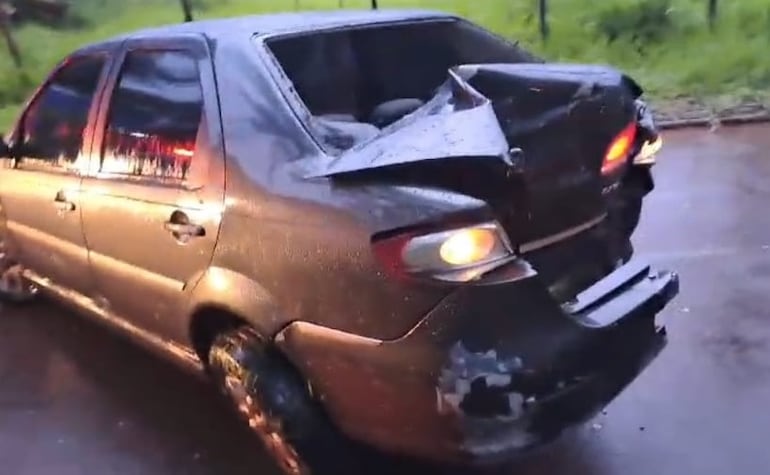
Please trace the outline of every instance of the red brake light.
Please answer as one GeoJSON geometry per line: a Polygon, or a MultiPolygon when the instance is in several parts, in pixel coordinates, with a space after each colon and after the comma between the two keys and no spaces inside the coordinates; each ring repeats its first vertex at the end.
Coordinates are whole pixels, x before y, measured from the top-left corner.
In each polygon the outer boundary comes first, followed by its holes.
{"type": "Polygon", "coordinates": [[[637,132],[637,124],[633,121],[619,133],[613,140],[608,147],[603,161],[601,171],[603,175],[608,175],[624,164],[635,143],[637,132]]]}
{"type": "Polygon", "coordinates": [[[388,238],[376,241],[372,243],[373,252],[385,269],[391,276],[399,278],[404,277],[406,273],[404,268],[403,257],[403,252],[410,239],[414,236],[410,233],[395,236],[388,238]]]}
{"type": "Polygon", "coordinates": [[[497,222],[491,221],[474,225],[422,233],[415,231],[382,239],[375,238],[372,243],[373,252],[382,266],[389,274],[400,278],[414,276],[452,282],[467,282],[498,266],[510,261],[514,256],[503,230],[497,222]]]}

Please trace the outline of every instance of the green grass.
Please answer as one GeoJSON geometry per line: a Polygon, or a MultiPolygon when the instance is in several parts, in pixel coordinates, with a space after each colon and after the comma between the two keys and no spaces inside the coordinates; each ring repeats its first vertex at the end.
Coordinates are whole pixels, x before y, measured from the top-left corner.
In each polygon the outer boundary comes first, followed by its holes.
{"type": "MultiPolygon", "coordinates": [[[[669,24],[655,41],[640,43],[624,36],[611,43],[599,31],[599,23],[606,11],[616,6],[626,7],[641,2],[656,2],[664,0],[549,0],[551,36],[546,43],[539,38],[536,4],[535,0],[380,0],[381,7],[414,7],[436,9],[459,13],[505,36],[520,40],[526,47],[551,60],[613,64],[626,70],[641,82],[651,96],[659,101],[674,97],[718,98],[727,102],[756,97],[767,98],[770,87],[770,4],[765,0],[721,0],[716,31],[709,31],[706,19],[706,0],[670,0],[672,7],[666,16],[669,24]]],[[[7,54],[0,54],[0,127],[6,126],[15,114],[18,106],[51,67],[70,51],[80,45],[142,27],[180,22],[181,12],[178,0],[75,0],[76,12],[88,22],[83,29],[55,30],[33,25],[24,26],[16,31],[24,56],[24,68],[21,73],[14,67],[7,54]]],[[[197,0],[207,6],[196,11],[196,18],[220,17],[294,9],[295,0],[197,0]]],[[[297,0],[302,9],[338,8],[341,0],[297,0]]],[[[342,0],[345,8],[367,8],[370,0],[342,0]]]]}

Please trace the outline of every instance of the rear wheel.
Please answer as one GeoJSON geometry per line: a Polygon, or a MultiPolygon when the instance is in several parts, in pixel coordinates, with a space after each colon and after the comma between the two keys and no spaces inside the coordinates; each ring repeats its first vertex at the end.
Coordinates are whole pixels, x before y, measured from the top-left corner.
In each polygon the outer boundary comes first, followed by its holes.
{"type": "Polygon", "coordinates": [[[214,380],[262,442],[264,446],[280,468],[288,475],[338,475],[362,473],[362,452],[334,428],[320,406],[312,397],[307,385],[281,354],[269,347],[254,330],[248,327],[242,327],[226,332],[216,337],[209,353],[209,368],[214,380]]]}

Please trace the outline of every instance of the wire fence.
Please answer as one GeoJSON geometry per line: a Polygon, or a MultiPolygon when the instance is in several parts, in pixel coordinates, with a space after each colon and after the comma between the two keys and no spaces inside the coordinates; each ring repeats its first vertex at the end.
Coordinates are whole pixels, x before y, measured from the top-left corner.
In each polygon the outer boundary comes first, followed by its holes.
{"type": "MultiPolygon", "coordinates": [[[[543,40],[547,39],[550,33],[549,10],[550,4],[549,0],[533,0],[537,2],[540,35],[543,40]]],[[[703,0],[705,3],[706,18],[709,27],[712,31],[717,23],[719,0],[703,0]]],[[[670,9],[670,0],[648,0],[639,2],[640,6],[644,8],[646,3],[654,8],[665,9],[670,9]]],[[[377,10],[382,2],[383,7],[387,7],[387,0],[380,1],[376,0],[370,0],[371,8],[377,10]]],[[[302,0],[294,0],[294,9],[303,9],[302,0]]],[[[345,0],[338,0],[338,7],[345,8],[345,0]]],[[[184,4],[189,4],[189,0],[180,0],[184,4]]],[[[512,2],[521,2],[527,0],[509,0],[512,2]]]]}
{"type": "MultiPolygon", "coordinates": [[[[607,21],[606,34],[611,40],[616,29],[619,35],[626,31],[636,29],[644,30],[643,35],[656,28],[656,22],[665,22],[667,14],[677,0],[629,0],[615,3],[624,6],[615,17],[607,21]]],[[[6,45],[8,52],[17,68],[23,68],[23,59],[11,25],[11,15],[20,11],[39,16],[61,14],[63,7],[72,2],[67,0],[0,0],[0,32],[6,45]]],[[[512,8],[528,4],[537,11],[537,27],[540,39],[545,42],[550,38],[552,30],[552,11],[561,10],[565,3],[559,0],[507,0],[512,8]]],[[[409,6],[411,2],[400,0],[329,0],[328,6],[342,8],[367,6],[372,9],[409,6]]],[[[720,12],[720,0],[690,0],[690,3],[703,2],[704,27],[714,32],[718,23],[720,12]]],[[[180,10],[180,19],[187,22],[195,19],[199,9],[219,0],[168,0],[178,3],[180,10]]],[[[300,10],[316,6],[318,2],[311,0],[285,0],[286,9],[300,10]]],[[[605,9],[609,2],[600,6],[591,0],[569,0],[573,2],[590,2],[596,11],[605,9]]],[[[470,8],[484,8],[477,3],[470,8]]],[[[458,3],[447,1],[446,6],[458,3]]],[[[439,1],[435,1],[436,6],[443,3],[439,1]]],[[[421,5],[417,0],[414,5],[421,5]]],[[[498,1],[504,4],[505,0],[498,1]]]]}

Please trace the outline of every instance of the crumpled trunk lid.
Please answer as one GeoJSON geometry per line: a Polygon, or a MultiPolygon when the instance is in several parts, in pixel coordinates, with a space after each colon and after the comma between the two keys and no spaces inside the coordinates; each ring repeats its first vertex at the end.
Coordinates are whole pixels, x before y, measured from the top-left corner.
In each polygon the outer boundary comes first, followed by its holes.
{"type": "Polygon", "coordinates": [[[606,204],[603,192],[606,182],[600,171],[607,148],[619,132],[635,118],[636,86],[626,77],[612,68],[597,66],[567,65],[516,64],[510,65],[460,66],[459,71],[469,84],[490,100],[509,147],[522,149],[521,170],[527,189],[527,227],[522,236],[524,242],[541,239],[589,224],[604,215],[606,204]]]}
{"type": "Polygon", "coordinates": [[[598,222],[606,212],[607,206],[603,192],[607,184],[600,171],[606,149],[616,135],[635,118],[635,100],[641,92],[636,84],[623,74],[610,67],[555,64],[491,64],[458,66],[449,71],[449,79],[425,106],[382,130],[378,136],[351,149],[329,162],[320,164],[314,176],[428,186],[461,192],[484,200],[491,205],[515,246],[526,245],[598,222]]]}

